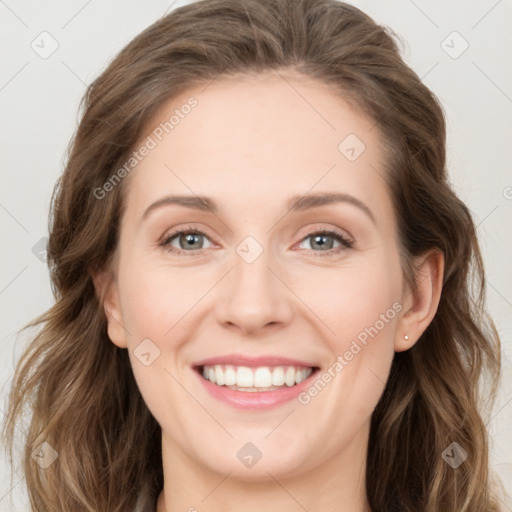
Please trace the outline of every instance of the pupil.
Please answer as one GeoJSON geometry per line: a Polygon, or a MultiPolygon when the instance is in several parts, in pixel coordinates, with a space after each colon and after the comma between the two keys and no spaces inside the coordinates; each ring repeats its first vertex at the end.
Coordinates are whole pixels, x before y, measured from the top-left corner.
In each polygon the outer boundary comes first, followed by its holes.
{"type": "Polygon", "coordinates": [[[314,237],[315,243],[316,245],[319,240],[321,242],[319,246],[320,247],[326,247],[326,245],[328,249],[333,247],[329,247],[330,245],[332,246],[332,240],[330,244],[326,242],[325,241],[326,238],[332,238],[326,235],[318,235],[314,237]],[[323,240],[323,244],[322,242],[323,240]]]}
{"type": "Polygon", "coordinates": [[[186,246],[191,247],[194,243],[195,239],[199,237],[199,235],[191,234],[188,234],[184,235],[187,242],[186,246]]]}

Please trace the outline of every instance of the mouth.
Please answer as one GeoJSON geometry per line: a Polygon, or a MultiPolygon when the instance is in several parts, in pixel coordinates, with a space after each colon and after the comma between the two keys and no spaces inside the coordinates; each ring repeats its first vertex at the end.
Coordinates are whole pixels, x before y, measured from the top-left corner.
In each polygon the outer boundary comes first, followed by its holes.
{"type": "Polygon", "coordinates": [[[194,362],[191,368],[197,376],[199,383],[209,396],[215,400],[239,409],[259,411],[270,409],[294,400],[312,383],[316,373],[320,371],[320,367],[312,364],[306,360],[302,360],[275,355],[250,356],[239,354],[227,354],[194,362]]]}
{"type": "Polygon", "coordinates": [[[261,366],[255,367],[230,365],[226,364],[214,364],[210,365],[198,365],[193,368],[202,378],[215,386],[239,392],[252,393],[274,392],[295,387],[311,377],[315,373],[319,370],[319,367],[295,366],[288,365],[270,366],[261,366]]]}

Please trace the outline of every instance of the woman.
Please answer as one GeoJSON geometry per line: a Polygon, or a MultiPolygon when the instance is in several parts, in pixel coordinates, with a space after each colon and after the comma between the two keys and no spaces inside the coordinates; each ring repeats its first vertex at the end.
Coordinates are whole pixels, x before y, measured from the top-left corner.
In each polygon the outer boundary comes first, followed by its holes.
{"type": "Polygon", "coordinates": [[[48,256],[57,304],[33,323],[42,327],[16,369],[4,435],[12,447],[14,424],[28,403],[33,407],[23,463],[32,507],[36,511],[221,510],[395,511],[499,511],[488,471],[487,434],[479,407],[479,378],[487,374],[493,382],[485,401],[494,396],[499,370],[500,342],[493,324],[484,311],[484,272],[471,215],[448,185],[445,163],[445,120],[437,99],[402,60],[391,34],[353,6],[330,0],[208,0],[177,9],[142,32],[114,60],[86,92],[83,114],[64,173],[54,195],[48,256]]]}

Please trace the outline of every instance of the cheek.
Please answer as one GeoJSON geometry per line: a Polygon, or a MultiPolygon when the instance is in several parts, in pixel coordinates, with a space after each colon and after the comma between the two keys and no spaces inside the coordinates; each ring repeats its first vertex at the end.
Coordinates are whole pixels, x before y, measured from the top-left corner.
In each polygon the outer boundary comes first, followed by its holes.
{"type": "Polygon", "coordinates": [[[314,269],[309,273],[313,276],[306,279],[298,275],[292,278],[295,285],[294,289],[299,297],[304,297],[304,301],[316,317],[316,324],[323,324],[327,339],[329,339],[332,350],[337,354],[341,354],[350,348],[351,340],[358,339],[362,344],[369,339],[392,339],[401,305],[401,272],[399,264],[395,261],[387,263],[383,262],[379,264],[344,267],[334,270],[321,269],[315,273],[314,269]]]}
{"type": "MultiPolygon", "coordinates": [[[[185,279],[183,269],[162,268],[155,265],[143,265],[134,258],[126,261],[119,271],[121,286],[123,319],[128,333],[128,351],[135,380],[146,405],[160,425],[186,424],[185,414],[190,397],[178,383],[183,379],[183,363],[180,358],[183,333],[191,328],[187,311],[193,319],[191,310],[204,292],[194,286],[190,286],[190,279],[185,279]]],[[[194,282],[208,282],[207,276],[200,276],[194,282]]]]}
{"type": "Polygon", "coordinates": [[[394,354],[394,344],[398,319],[403,307],[401,303],[401,271],[398,261],[391,259],[387,261],[362,267],[342,268],[323,277],[318,273],[315,286],[304,286],[301,293],[308,298],[308,304],[325,326],[325,342],[329,348],[330,359],[326,361],[318,378],[303,396],[301,403],[306,405],[314,401],[315,418],[325,416],[324,420],[336,415],[337,410],[350,411],[354,428],[367,419],[372,412],[384,388],[394,354]],[[329,395],[332,407],[326,407],[323,399],[314,397],[329,395]]]}
{"type": "Polygon", "coordinates": [[[122,302],[122,313],[126,328],[130,334],[131,343],[135,343],[141,336],[154,339],[156,343],[164,339],[169,340],[173,337],[168,334],[178,325],[181,325],[182,319],[197,306],[202,296],[211,288],[214,278],[211,271],[190,268],[172,268],[159,263],[152,265],[133,259],[125,261],[124,267],[120,267],[120,274],[122,302]]]}

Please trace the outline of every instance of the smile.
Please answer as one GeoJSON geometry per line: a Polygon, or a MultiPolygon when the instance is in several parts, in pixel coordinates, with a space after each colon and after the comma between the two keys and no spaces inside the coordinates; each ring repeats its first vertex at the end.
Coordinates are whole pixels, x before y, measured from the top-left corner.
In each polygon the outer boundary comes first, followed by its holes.
{"type": "Polygon", "coordinates": [[[291,387],[301,383],[309,377],[314,369],[310,367],[280,366],[272,367],[268,366],[254,367],[226,365],[216,364],[218,365],[206,365],[200,368],[203,378],[218,386],[225,386],[234,390],[246,392],[257,392],[278,390],[287,387],[291,387]]]}
{"type": "Polygon", "coordinates": [[[292,361],[284,361],[280,358],[269,358],[256,364],[254,359],[244,361],[248,366],[241,365],[243,358],[237,357],[228,362],[207,361],[193,367],[202,387],[214,400],[222,402],[238,409],[253,410],[260,410],[271,409],[296,399],[299,394],[311,384],[320,368],[315,366],[306,366],[296,362],[292,365],[292,361]],[[237,358],[239,365],[232,360],[237,358]]]}

